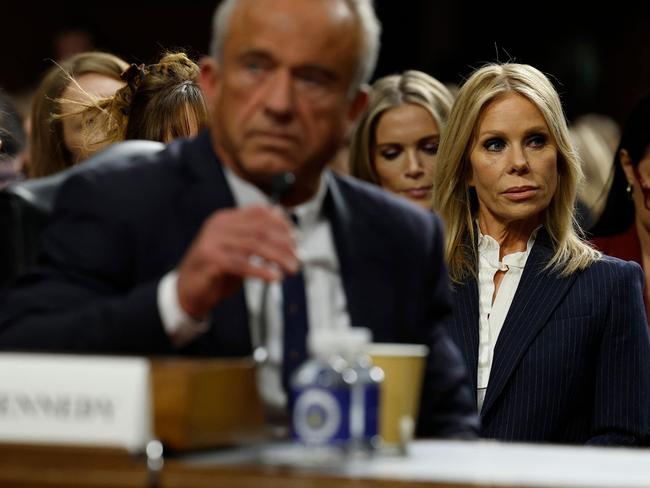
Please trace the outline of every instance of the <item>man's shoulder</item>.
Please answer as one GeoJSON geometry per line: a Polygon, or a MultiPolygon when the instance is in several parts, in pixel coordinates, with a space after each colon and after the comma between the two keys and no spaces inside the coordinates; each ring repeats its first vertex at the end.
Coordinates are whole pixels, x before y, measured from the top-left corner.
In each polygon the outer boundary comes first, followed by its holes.
{"type": "Polygon", "coordinates": [[[80,179],[105,181],[114,178],[147,178],[156,173],[162,175],[178,172],[183,162],[188,159],[187,154],[193,152],[193,147],[201,142],[194,140],[176,140],[166,145],[159,142],[139,140],[133,140],[115,144],[94,156],[74,169],[70,174],[70,178],[74,177],[80,179]]]}
{"type": "Polygon", "coordinates": [[[176,188],[180,189],[195,177],[187,162],[193,159],[191,155],[202,142],[194,140],[179,140],[166,145],[149,141],[128,141],[114,145],[83,163],[67,176],[61,187],[60,198],[74,198],[78,195],[108,204],[113,203],[120,205],[134,200],[155,199],[156,195],[167,196],[176,188]]]}
{"type": "Polygon", "coordinates": [[[384,224],[402,226],[404,225],[421,229],[432,225],[440,227],[440,220],[434,212],[426,211],[405,199],[389,192],[376,185],[348,176],[339,175],[331,173],[332,191],[338,192],[349,211],[361,215],[365,218],[372,219],[384,224]]]}

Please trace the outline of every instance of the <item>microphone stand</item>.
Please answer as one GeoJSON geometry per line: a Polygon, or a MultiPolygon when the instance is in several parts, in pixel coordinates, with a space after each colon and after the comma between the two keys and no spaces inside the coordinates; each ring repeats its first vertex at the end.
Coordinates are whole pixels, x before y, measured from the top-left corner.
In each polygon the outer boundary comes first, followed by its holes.
{"type": "MultiPolygon", "coordinates": [[[[253,359],[258,365],[262,365],[269,359],[269,355],[267,347],[267,334],[268,330],[266,312],[267,307],[269,283],[264,281],[261,295],[258,337],[259,335],[259,342],[253,352],[253,359]]],[[[273,177],[271,185],[271,205],[274,206],[278,205],[283,197],[292,189],[295,182],[295,177],[293,173],[289,172],[284,172],[273,177]]]]}
{"type": "MultiPolygon", "coordinates": [[[[258,325],[258,343],[253,351],[253,358],[258,368],[262,366],[269,360],[269,354],[267,345],[268,333],[267,315],[266,315],[269,287],[269,283],[264,281],[262,287],[258,325]]],[[[271,205],[275,206],[279,204],[281,200],[293,187],[295,180],[293,173],[285,172],[277,175],[273,178],[271,188],[271,205]]],[[[286,425],[286,412],[277,411],[273,408],[266,407],[266,423],[270,426],[270,432],[273,438],[285,438],[288,433],[286,425]]]]}

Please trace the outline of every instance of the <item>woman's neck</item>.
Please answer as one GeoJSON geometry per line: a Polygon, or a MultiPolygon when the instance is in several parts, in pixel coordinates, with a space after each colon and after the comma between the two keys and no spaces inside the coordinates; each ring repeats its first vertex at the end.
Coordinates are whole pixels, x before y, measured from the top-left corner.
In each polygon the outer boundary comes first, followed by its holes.
{"type": "Polygon", "coordinates": [[[506,224],[496,221],[483,220],[479,214],[478,222],[479,228],[483,235],[488,235],[497,241],[500,248],[499,257],[500,261],[506,255],[527,250],[528,241],[533,231],[539,224],[537,219],[533,219],[511,222],[506,224]]]}

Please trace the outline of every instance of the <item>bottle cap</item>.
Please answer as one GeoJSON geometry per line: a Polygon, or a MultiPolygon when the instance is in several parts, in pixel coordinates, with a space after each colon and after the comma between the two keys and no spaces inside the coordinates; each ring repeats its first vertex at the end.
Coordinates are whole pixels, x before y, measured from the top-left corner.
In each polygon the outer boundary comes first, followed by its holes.
{"type": "Polygon", "coordinates": [[[346,357],[351,357],[365,353],[368,344],[372,342],[372,332],[369,328],[353,327],[341,334],[343,341],[341,351],[346,357]]]}
{"type": "Polygon", "coordinates": [[[359,327],[351,327],[342,329],[319,329],[310,331],[307,341],[309,351],[312,356],[319,357],[326,357],[334,354],[353,355],[364,353],[366,347],[372,340],[372,333],[370,329],[359,327]]]}
{"type": "Polygon", "coordinates": [[[341,343],[341,338],[335,331],[327,329],[318,329],[309,332],[307,340],[308,349],[310,354],[315,357],[327,357],[337,353],[340,351],[341,343]]]}

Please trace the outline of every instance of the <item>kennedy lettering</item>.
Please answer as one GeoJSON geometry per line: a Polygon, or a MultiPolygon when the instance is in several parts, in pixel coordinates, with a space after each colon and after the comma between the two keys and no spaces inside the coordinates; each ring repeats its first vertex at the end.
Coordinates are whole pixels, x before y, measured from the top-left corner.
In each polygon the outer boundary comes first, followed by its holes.
{"type": "Polygon", "coordinates": [[[99,420],[107,422],[113,421],[115,416],[115,406],[113,400],[107,397],[95,397],[83,395],[52,393],[0,392],[0,418],[7,417],[17,418],[21,417],[58,419],[63,420],[79,420],[88,421],[99,420]]]}

